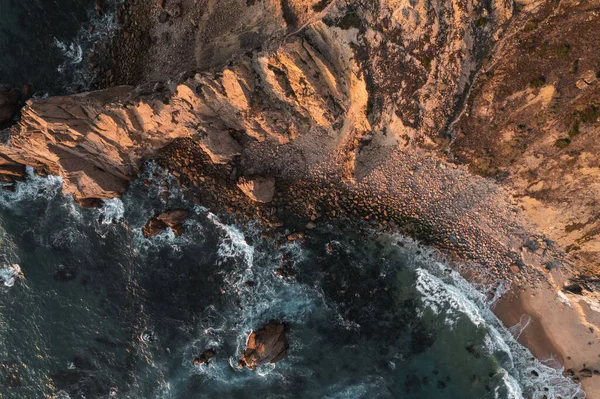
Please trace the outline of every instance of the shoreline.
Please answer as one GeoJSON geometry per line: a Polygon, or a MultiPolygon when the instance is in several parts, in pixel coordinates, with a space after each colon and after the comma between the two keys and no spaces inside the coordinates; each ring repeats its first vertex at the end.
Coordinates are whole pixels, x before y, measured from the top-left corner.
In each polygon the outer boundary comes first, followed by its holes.
{"type": "Polygon", "coordinates": [[[572,378],[574,382],[580,383],[588,398],[594,398],[600,396],[600,381],[597,377],[600,373],[600,342],[596,337],[597,331],[591,326],[597,323],[600,314],[590,309],[585,310],[573,297],[563,294],[559,296],[559,289],[551,282],[535,288],[524,288],[516,285],[500,299],[493,311],[508,329],[523,321],[522,316],[529,316],[531,321],[516,340],[527,348],[540,362],[557,369],[562,368],[565,376],[572,378]]]}
{"type": "MultiPolygon", "coordinates": [[[[497,200],[498,193],[488,194],[489,188],[482,183],[468,192],[470,181],[477,178],[461,171],[454,173],[442,172],[456,166],[441,160],[424,160],[412,155],[393,157],[389,154],[388,168],[361,160],[367,166],[350,171],[316,163],[306,167],[326,169],[308,185],[294,176],[282,176],[282,166],[264,164],[272,153],[254,142],[237,149],[245,125],[224,117],[223,127],[216,123],[224,132],[226,127],[235,140],[230,143],[236,156],[244,152],[244,162],[230,162],[227,166],[206,164],[219,170],[213,173],[195,171],[197,156],[184,157],[178,152],[186,150],[186,146],[170,145],[175,153],[165,154],[168,169],[182,176],[182,182],[193,188],[201,184],[208,193],[218,192],[211,199],[221,207],[239,210],[241,216],[254,214],[266,222],[274,232],[281,227],[281,211],[289,212],[299,218],[291,232],[301,231],[307,223],[319,223],[351,217],[368,228],[397,230],[403,234],[423,240],[447,256],[452,265],[455,254],[458,263],[485,263],[491,281],[501,278],[515,279],[513,287],[499,301],[494,312],[507,328],[516,324],[524,313],[530,315],[531,322],[518,339],[541,361],[553,357],[578,378],[590,398],[600,395],[600,380],[593,371],[600,368],[600,353],[596,350],[598,330],[590,331],[590,325],[600,325],[600,318],[573,299],[567,306],[557,297],[556,291],[569,277],[546,272],[544,255],[535,254],[540,260],[521,263],[520,246],[528,246],[528,233],[536,234],[541,229],[518,226],[522,233],[512,243],[514,230],[503,230],[504,224],[514,223],[508,217],[510,201],[491,204],[499,209],[487,211],[488,203],[497,200]],[[268,205],[249,202],[236,188],[236,178],[245,174],[249,168],[254,174],[281,177],[274,201],[268,205]],[[443,190],[449,190],[447,196],[462,196],[461,190],[448,188],[454,184],[464,186],[466,194],[471,196],[461,210],[460,198],[457,210],[452,209],[453,201],[445,201],[443,190]],[[337,176],[358,174],[367,182],[350,185],[337,176]],[[435,217],[446,217],[446,212],[455,213],[446,224],[435,217]],[[451,225],[457,221],[466,223],[456,230],[451,225]],[[495,232],[480,228],[479,224],[487,224],[495,232]],[[589,369],[594,376],[584,377],[584,369],[589,369]],[[429,186],[421,182],[428,179],[434,182],[429,186]],[[381,183],[383,187],[371,187],[381,183]],[[498,237],[505,240],[497,243],[498,237]]],[[[96,88],[110,87],[119,84],[140,84],[146,67],[144,56],[149,48],[143,44],[157,46],[146,33],[156,21],[159,13],[164,13],[161,7],[127,3],[126,7],[119,10],[119,28],[113,42],[106,45],[112,67],[100,65],[100,82],[96,88]]],[[[226,71],[236,78],[216,82],[229,84],[223,92],[205,92],[222,101],[236,82],[245,88],[251,85],[232,66],[226,71]]],[[[348,153],[360,155],[364,140],[357,134],[356,142],[336,143],[348,153]]],[[[243,105],[242,112],[250,114],[242,89],[235,94],[238,101],[226,105],[237,111],[243,105]]],[[[305,156],[304,149],[298,146],[290,149],[288,154],[305,156]]],[[[364,105],[350,93],[348,103],[356,102],[356,110],[364,105]]],[[[348,120],[356,124],[358,112],[348,112],[348,120]]],[[[182,21],[180,17],[169,17],[177,28],[182,21]]],[[[163,105],[170,106],[161,93],[155,93],[163,105]]],[[[315,158],[323,156],[310,148],[306,151],[315,158]]],[[[260,111],[276,108],[267,102],[260,111]]],[[[208,88],[212,77],[202,82],[208,88]]],[[[276,90],[269,95],[284,97],[276,90]]],[[[285,119],[289,116],[276,114],[276,118],[285,119]]],[[[186,100],[200,101],[192,95],[186,100]]],[[[289,138],[276,137],[282,142],[289,138]]],[[[295,86],[291,92],[300,93],[295,86]]],[[[173,107],[175,113],[184,111],[173,107]]]]}
{"type": "Polygon", "coordinates": [[[502,296],[493,309],[493,313],[500,319],[506,328],[509,329],[517,324],[526,325],[517,335],[516,340],[528,349],[541,362],[553,368],[562,368],[565,360],[563,354],[548,335],[541,320],[532,312],[523,296],[519,287],[515,287],[502,296]]]}

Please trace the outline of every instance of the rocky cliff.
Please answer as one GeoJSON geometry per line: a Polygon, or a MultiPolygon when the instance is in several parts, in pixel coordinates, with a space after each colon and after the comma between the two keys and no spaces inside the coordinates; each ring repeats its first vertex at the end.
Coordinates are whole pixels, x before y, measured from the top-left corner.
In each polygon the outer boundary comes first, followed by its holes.
{"type": "MultiPolygon", "coordinates": [[[[156,158],[186,186],[222,192],[224,200],[217,202],[275,222],[279,213],[292,213],[313,224],[325,219],[353,216],[378,229],[397,228],[434,244],[452,258],[481,265],[489,282],[502,276],[528,286],[549,279],[556,289],[571,277],[594,304],[598,246],[598,166],[597,146],[600,55],[591,50],[599,38],[600,8],[590,2],[513,1],[288,0],[171,1],[131,3],[121,13],[123,28],[100,86],[115,86],[103,90],[64,97],[38,98],[27,101],[18,124],[2,132],[5,143],[0,149],[0,175],[6,183],[23,175],[28,164],[38,173],[62,175],[65,191],[82,203],[121,195],[147,159],[156,158]]],[[[573,313],[581,328],[566,337],[579,351],[580,336],[595,325],[587,308],[573,313]]]]}
{"type": "MultiPolygon", "coordinates": [[[[473,2],[444,1],[412,3],[392,0],[375,2],[284,1],[280,2],[250,1],[208,2],[208,12],[185,2],[153,10],[160,22],[164,12],[175,22],[164,27],[161,23],[150,24],[146,36],[157,35],[150,43],[159,48],[161,32],[169,29],[180,33],[179,40],[188,40],[181,25],[192,26],[204,35],[188,48],[196,53],[193,63],[174,67],[150,61],[146,67],[174,75],[193,69],[204,70],[164,83],[148,83],[137,88],[121,87],[73,96],[31,100],[24,109],[19,125],[3,134],[8,138],[3,150],[2,174],[9,178],[22,174],[24,165],[32,165],[41,173],[55,173],[65,177],[65,191],[80,199],[91,197],[107,198],[122,193],[128,180],[135,176],[142,159],[151,155],[175,137],[191,137],[198,140],[216,164],[230,161],[244,149],[265,141],[282,146],[299,147],[303,160],[300,164],[285,162],[287,168],[305,171],[318,162],[335,157],[345,159],[344,172],[348,178],[359,177],[384,147],[434,146],[462,105],[483,59],[512,14],[510,2],[495,2],[486,6],[473,2]],[[245,39],[250,29],[261,32],[260,49],[245,39]],[[215,54],[215,46],[236,42],[215,54]]],[[[172,36],[172,42],[163,53],[184,47],[172,36]]]]}

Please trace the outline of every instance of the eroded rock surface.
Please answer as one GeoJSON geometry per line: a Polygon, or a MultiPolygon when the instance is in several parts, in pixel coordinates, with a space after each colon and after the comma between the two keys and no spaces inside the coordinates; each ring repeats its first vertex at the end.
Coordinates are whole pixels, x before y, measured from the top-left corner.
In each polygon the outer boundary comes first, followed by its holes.
{"type": "Polygon", "coordinates": [[[187,210],[181,209],[176,209],[165,212],[154,218],[149,219],[142,230],[144,236],[148,237],[156,235],[168,227],[172,229],[176,235],[181,235],[183,232],[183,224],[189,213],[187,210]]]}
{"type": "Polygon", "coordinates": [[[248,338],[246,348],[242,354],[239,366],[246,367],[251,370],[263,365],[270,363],[276,363],[284,358],[287,354],[288,345],[286,339],[285,327],[283,323],[271,321],[258,330],[251,333],[248,338]]]}
{"type": "Polygon", "coordinates": [[[252,200],[258,202],[267,203],[272,201],[275,193],[275,179],[264,177],[255,177],[253,178],[243,178],[238,181],[237,186],[252,200]]]}

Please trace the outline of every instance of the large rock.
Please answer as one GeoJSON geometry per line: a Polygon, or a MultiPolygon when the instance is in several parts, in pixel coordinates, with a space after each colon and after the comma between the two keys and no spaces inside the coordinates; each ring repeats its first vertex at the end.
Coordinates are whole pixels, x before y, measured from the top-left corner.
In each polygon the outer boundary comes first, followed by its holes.
{"type": "Polygon", "coordinates": [[[171,210],[163,213],[158,216],[157,219],[163,222],[170,227],[174,227],[178,225],[182,224],[188,215],[188,211],[184,209],[174,209],[176,210],[171,210]]]}
{"type": "Polygon", "coordinates": [[[261,177],[257,177],[252,179],[242,178],[238,181],[237,186],[253,201],[265,203],[272,201],[275,193],[275,181],[273,178],[261,177]]]}
{"type": "Polygon", "coordinates": [[[257,367],[270,363],[276,363],[284,358],[287,354],[288,345],[286,340],[285,325],[277,321],[273,321],[268,323],[260,329],[251,333],[246,344],[246,348],[242,354],[239,366],[246,367],[251,370],[257,367]]]}
{"type": "Polygon", "coordinates": [[[20,96],[19,92],[13,89],[4,88],[0,88],[0,125],[11,121],[17,112],[20,96]]]}
{"type": "Polygon", "coordinates": [[[173,230],[176,235],[181,235],[183,232],[183,223],[188,215],[188,211],[183,209],[176,209],[165,212],[154,218],[149,219],[143,228],[142,231],[145,237],[150,237],[155,235],[169,227],[173,230]]]}

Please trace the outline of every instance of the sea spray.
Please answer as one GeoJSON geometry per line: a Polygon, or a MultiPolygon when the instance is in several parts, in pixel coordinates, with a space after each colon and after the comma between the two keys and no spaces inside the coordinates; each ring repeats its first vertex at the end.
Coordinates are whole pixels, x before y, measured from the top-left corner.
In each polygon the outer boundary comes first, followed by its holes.
{"type": "Polygon", "coordinates": [[[8,265],[0,266],[0,283],[3,283],[7,287],[12,287],[15,283],[16,280],[23,277],[23,274],[18,264],[12,264],[8,265]]]}
{"type": "Polygon", "coordinates": [[[81,209],[73,215],[72,199],[60,195],[60,179],[33,177],[0,197],[7,233],[26,257],[19,262],[32,288],[25,293],[17,283],[10,291],[11,301],[0,295],[0,320],[7,320],[2,348],[23,360],[38,359],[37,352],[19,338],[23,336],[43,349],[40,361],[19,372],[31,386],[54,387],[75,398],[83,394],[93,379],[107,396],[118,386],[118,397],[141,398],[272,396],[300,395],[309,398],[401,397],[406,398],[489,397],[572,397],[579,388],[555,370],[536,362],[489,311],[489,298],[447,267],[436,252],[398,235],[362,240],[351,231],[324,225],[308,233],[305,241],[292,243],[285,240],[277,247],[253,224],[242,230],[224,217],[188,202],[170,179],[156,171],[153,176],[141,176],[122,199],[110,202],[100,210],[81,209]],[[249,333],[274,318],[288,324],[289,356],[281,362],[252,371],[237,367],[249,333]],[[192,209],[180,238],[168,230],[148,239],[140,232],[146,220],[171,207],[192,209]],[[52,273],[62,264],[78,266],[76,279],[56,283],[52,273]],[[216,349],[217,355],[208,365],[194,365],[192,359],[206,349],[216,349]],[[50,322],[46,314],[57,320],[70,320],[70,333],[64,337],[64,327],[50,322]],[[167,203],[161,197],[163,181],[174,186],[167,203]],[[291,277],[278,276],[275,270],[290,262],[291,277]],[[143,184],[149,177],[162,186],[143,184]],[[151,330],[152,340],[139,338],[151,330]],[[52,385],[40,376],[51,376],[52,385]]]}

